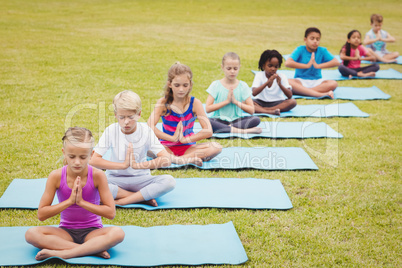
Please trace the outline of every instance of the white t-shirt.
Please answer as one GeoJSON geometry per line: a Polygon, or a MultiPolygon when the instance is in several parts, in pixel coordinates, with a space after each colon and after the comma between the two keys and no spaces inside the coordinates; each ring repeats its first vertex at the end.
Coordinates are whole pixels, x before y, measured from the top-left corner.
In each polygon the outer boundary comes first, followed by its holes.
{"type": "MultiPolygon", "coordinates": [[[[252,98],[257,99],[267,102],[271,102],[284,100],[288,99],[279,86],[276,79],[275,79],[271,87],[270,88],[266,87],[257,95],[252,98]]],[[[269,80],[266,76],[264,71],[260,71],[255,74],[255,77],[252,86],[252,88],[258,87],[267,82],[269,80]]],[[[277,73],[281,79],[281,84],[286,88],[292,90],[292,87],[289,85],[287,77],[283,74],[281,73],[277,73]]]]}
{"type": "MultiPolygon", "coordinates": [[[[111,157],[107,160],[114,162],[124,162],[129,142],[133,144],[133,150],[135,161],[138,163],[147,161],[147,153],[150,149],[156,156],[160,152],[165,149],[149,126],[145,123],[137,123],[137,127],[134,133],[127,135],[122,132],[118,123],[115,123],[106,128],[94,150],[97,153],[103,156],[110,148],[111,152],[111,157]]],[[[120,176],[129,176],[150,175],[150,169],[133,169],[130,167],[124,170],[107,170],[105,175],[120,176]]]]}

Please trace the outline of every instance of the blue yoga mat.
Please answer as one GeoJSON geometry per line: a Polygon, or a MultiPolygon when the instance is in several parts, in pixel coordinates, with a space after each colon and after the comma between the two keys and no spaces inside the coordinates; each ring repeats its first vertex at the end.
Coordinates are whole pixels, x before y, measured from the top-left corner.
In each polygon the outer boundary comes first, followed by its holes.
{"type": "MultiPolygon", "coordinates": [[[[320,122],[316,123],[312,122],[283,122],[263,121],[257,126],[262,129],[262,133],[256,134],[225,133],[214,133],[212,137],[225,139],[226,138],[240,138],[244,139],[259,138],[294,138],[298,139],[315,138],[344,138],[341,134],[337,132],[324,122],[320,122]]],[[[193,130],[195,134],[202,129],[200,124],[195,121],[193,130]]],[[[159,123],[155,126],[162,131],[162,123],[159,123]]]]}
{"type": "MultiPolygon", "coordinates": [[[[279,180],[273,180],[246,178],[247,179],[225,178],[188,178],[184,179],[176,179],[176,186],[174,190],[161,197],[156,199],[159,205],[158,208],[143,204],[132,204],[118,207],[131,208],[142,208],[148,210],[194,208],[232,208],[255,209],[278,209],[285,210],[293,207],[291,202],[284,188],[279,180]]],[[[37,209],[46,184],[46,178],[40,179],[14,179],[0,199],[0,208],[10,208],[37,209]]],[[[58,203],[57,197],[55,197],[54,204],[58,203]]]]}
{"type": "MultiPolygon", "coordinates": [[[[334,103],[327,105],[298,105],[290,111],[281,113],[280,117],[319,117],[317,118],[326,117],[369,117],[369,114],[361,111],[355,104],[351,103],[334,103]]],[[[275,118],[279,116],[268,114],[256,113],[254,115],[260,116],[271,117],[275,118]]]]}
{"type": "Polygon", "coordinates": [[[188,166],[192,166],[201,169],[227,169],[231,170],[236,169],[248,169],[271,170],[318,170],[318,168],[307,153],[302,148],[294,147],[227,147],[229,148],[224,148],[220,154],[211,160],[203,163],[203,166],[199,167],[193,164],[183,165],[172,164],[164,169],[171,169],[180,168],[188,166]]]}
{"type": "MultiPolygon", "coordinates": [[[[230,264],[234,265],[246,262],[248,258],[232,222],[223,224],[201,225],[176,225],[148,227],[148,228],[133,226],[121,226],[125,233],[125,237],[124,241],[108,251],[112,257],[109,259],[104,259],[99,257],[91,256],[62,260],[67,263],[72,264],[95,265],[142,266],[141,267],[168,265],[195,265],[212,264],[217,265],[226,264],[230,264]]],[[[0,227],[0,266],[14,266],[35,265],[46,261],[36,261],[35,256],[39,250],[26,242],[24,237],[26,230],[30,227],[0,227]]],[[[52,257],[51,259],[61,259],[52,257]]]]}
{"type": "MultiPolygon", "coordinates": [[[[399,72],[391,68],[387,70],[380,70],[377,72],[375,77],[354,77],[351,79],[402,79],[402,73],[399,72]]],[[[323,79],[332,80],[350,80],[348,77],[342,76],[338,70],[338,69],[327,70],[326,68],[326,70],[322,70],[322,77],[323,79]]],[[[277,72],[285,74],[287,78],[294,78],[295,71],[293,70],[280,70],[277,72]]]]}
{"type": "MultiPolygon", "coordinates": [[[[324,105],[320,104],[316,105],[298,105],[290,111],[286,112],[281,112],[280,116],[268,114],[260,113],[253,114],[257,116],[262,116],[275,118],[280,117],[369,117],[369,114],[361,111],[355,104],[351,103],[331,103],[333,104],[324,105]]],[[[212,113],[207,113],[208,118],[212,116],[212,113]]],[[[250,114],[244,112],[244,116],[250,116],[250,114]]],[[[205,110],[205,104],[203,104],[204,108],[205,110]]]]}
{"type": "MultiPolygon", "coordinates": [[[[388,63],[380,62],[376,62],[374,63],[381,64],[402,64],[402,56],[400,56],[398,57],[396,62],[388,63]]],[[[374,62],[362,60],[361,63],[366,64],[373,64],[374,62]]],[[[334,55],[335,58],[340,62],[342,62],[341,58],[340,60],[340,55],[334,55]]],[[[286,55],[283,55],[284,59],[287,60],[290,56],[290,54],[286,55]]]]}
{"type": "MultiPolygon", "coordinates": [[[[355,100],[386,100],[391,98],[391,96],[385,93],[375,86],[365,88],[347,87],[337,87],[334,92],[334,99],[355,100]]],[[[319,97],[304,96],[298,95],[293,95],[293,99],[321,99],[330,98],[329,96],[319,97]]]]}

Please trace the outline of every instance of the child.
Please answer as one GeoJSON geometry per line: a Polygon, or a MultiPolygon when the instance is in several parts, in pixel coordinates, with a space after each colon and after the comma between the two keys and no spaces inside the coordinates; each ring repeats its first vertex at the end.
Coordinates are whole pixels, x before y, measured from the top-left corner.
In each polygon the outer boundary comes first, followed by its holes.
{"type": "Polygon", "coordinates": [[[175,186],[175,181],[173,177],[169,175],[165,175],[151,176],[150,169],[171,165],[169,154],[160,143],[153,132],[146,123],[138,123],[141,113],[141,101],[138,95],[131,91],[126,90],[117,94],[113,101],[114,112],[118,122],[113,124],[106,128],[100,139],[90,163],[98,168],[105,169],[110,189],[117,205],[124,205],[134,203],[144,202],[149,205],[157,206],[156,198],[163,195],[172,190],[175,186]],[[154,160],[147,161],[147,152],[150,151],[157,156],[154,160]],[[101,158],[110,148],[111,156],[110,161],[101,158]]]}
{"type": "Polygon", "coordinates": [[[215,81],[211,84],[207,90],[209,94],[206,103],[206,109],[207,113],[214,112],[210,120],[214,133],[261,133],[262,129],[258,127],[260,120],[257,116],[243,116],[243,111],[249,114],[254,114],[254,105],[251,96],[251,91],[246,83],[237,79],[240,67],[240,58],[235,52],[227,52],[222,59],[222,69],[225,75],[223,79],[215,81]]]}
{"type": "Polygon", "coordinates": [[[260,113],[264,113],[280,115],[280,112],[288,111],[292,109],[297,105],[296,100],[292,99],[292,89],[288,82],[286,75],[276,73],[281,66],[282,62],[282,56],[277,50],[266,50],[260,55],[259,68],[262,72],[258,72],[255,76],[252,86],[252,93],[255,98],[253,99],[255,107],[255,112],[260,113]]]}
{"type": "Polygon", "coordinates": [[[317,97],[327,96],[334,97],[333,90],[335,90],[337,86],[337,82],[333,80],[322,80],[321,69],[334,67],[340,64],[338,60],[325,48],[319,46],[321,37],[321,33],[319,29],[311,26],[310,28],[306,29],[304,38],[305,46],[301,46],[297,47],[286,61],[284,66],[291,68],[296,68],[295,75],[295,79],[289,79],[289,82],[293,89],[294,94],[317,97]]]}
{"type": "Polygon", "coordinates": [[[203,161],[208,161],[220,153],[222,149],[221,145],[215,142],[211,142],[196,144],[196,141],[208,138],[212,136],[212,127],[206,115],[201,101],[189,95],[192,89],[192,71],[188,66],[178,63],[176,63],[169,68],[168,77],[165,87],[165,94],[164,98],[159,99],[147,123],[155,133],[167,150],[172,156],[172,162],[177,164],[192,163],[202,166],[203,161]],[[196,117],[199,120],[202,130],[195,135],[193,131],[193,127],[196,117]],[[159,130],[156,125],[160,118],[162,117],[163,131],[159,130]]]}
{"type": "Polygon", "coordinates": [[[27,230],[25,237],[27,242],[41,249],[36,256],[36,260],[43,260],[55,256],[65,259],[90,255],[96,255],[108,259],[111,255],[106,251],[124,240],[124,231],[118,227],[103,227],[101,217],[112,219],[115,217],[115,205],[107,184],[107,180],[104,172],[87,165],[93,153],[93,140],[92,133],[84,128],[74,127],[67,130],[63,138],[63,153],[66,165],[64,167],[51,172],[46,183],[46,187],[38,208],[38,219],[43,221],[60,213],[60,227],[44,226],[33,227],[27,230]],[[55,193],[57,193],[59,204],[52,205],[55,193]]]}
{"type": "Polygon", "coordinates": [[[391,36],[388,32],[382,30],[383,18],[380,14],[373,14],[370,19],[371,21],[371,25],[372,29],[368,32],[367,32],[363,43],[368,48],[375,52],[375,56],[377,61],[386,62],[384,63],[396,62],[397,58],[398,58],[399,54],[398,52],[389,52],[386,48],[386,42],[395,42],[395,38],[391,36]]]}
{"type": "Polygon", "coordinates": [[[375,72],[379,70],[379,64],[374,64],[364,67],[360,67],[361,60],[364,55],[364,59],[368,61],[375,61],[376,59],[372,52],[367,51],[361,44],[361,33],[357,30],[353,30],[347,34],[347,41],[340,51],[340,57],[343,61],[343,64],[339,65],[338,69],[343,76],[348,76],[350,79],[353,76],[366,77],[371,76],[375,76],[375,72]]]}

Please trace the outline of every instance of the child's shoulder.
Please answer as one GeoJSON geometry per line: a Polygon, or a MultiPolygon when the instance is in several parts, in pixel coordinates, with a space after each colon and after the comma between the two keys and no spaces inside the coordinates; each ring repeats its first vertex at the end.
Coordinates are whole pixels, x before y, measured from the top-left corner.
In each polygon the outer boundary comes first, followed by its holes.
{"type": "Polygon", "coordinates": [[[106,176],[104,171],[97,168],[93,166],[91,166],[92,168],[92,173],[94,177],[101,177],[106,176]]]}

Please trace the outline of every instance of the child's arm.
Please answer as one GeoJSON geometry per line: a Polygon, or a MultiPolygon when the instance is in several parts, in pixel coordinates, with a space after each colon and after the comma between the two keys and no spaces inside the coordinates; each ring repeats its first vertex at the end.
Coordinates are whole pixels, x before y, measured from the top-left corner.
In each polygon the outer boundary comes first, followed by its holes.
{"type": "MultiPolygon", "coordinates": [[[[346,52],[343,48],[340,53],[340,59],[344,61],[347,60],[345,61],[357,60],[361,60],[359,56],[357,55],[353,56],[355,57],[348,56],[347,57],[346,52]]],[[[357,49],[356,52],[358,51],[357,49]]]]}
{"type": "Polygon", "coordinates": [[[369,48],[367,48],[363,47],[363,48],[366,52],[365,55],[364,60],[369,61],[373,61],[374,63],[377,59],[376,56],[375,56],[373,51],[369,48]]]}
{"type": "Polygon", "coordinates": [[[380,38],[377,34],[376,37],[377,38],[372,39],[369,34],[366,34],[365,38],[363,42],[364,45],[369,45],[376,42],[380,40],[380,38]]]}
{"type": "Polygon", "coordinates": [[[387,42],[395,42],[396,40],[395,38],[388,33],[387,32],[387,37],[385,39],[381,38],[380,37],[380,41],[387,42]]]}
{"type": "Polygon", "coordinates": [[[251,115],[255,113],[254,103],[251,97],[249,97],[244,101],[246,102],[241,102],[236,100],[233,94],[232,103],[233,103],[241,109],[247,113],[251,115]]]}
{"type": "Polygon", "coordinates": [[[159,99],[154,109],[149,118],[147,123],[149,127],[153,130],[158,139],[162,139],[167,141],[176,142],[179,140],[180,129],[178,126],[173,136],[169,135],[170,134],[165,133],[157,128],[156,125],[157,124],[165,109],[164,103],[163,102],[164,98],[160,98],[162,99],[159,99]]]}
{"type": "Polygon", "coordinates": [[[281,89],[284,94],[285,94],[288,99],[291,99],[293,95],[292,91],[284,86],[282,83],[282,81],[281,77],[277,74],[274,75],[277,81],[277,83],[281,89]]]}
{"type": "Polygon", "coordinates": [[[313,51],[310,61],[306,64],[301,63],[294,61],[290,56],[285,62],[285,66],[289,68],[302,69],[309,69],[313,64],[314,61],[315,63],[315,55],[313,51]]]}
{"type": "Polygon", "coordinates": [[[199,122],[202,128],[202,130],[189,137],[181,137],[180,140],[181,143],[187,143],[196,142],[211,137],[213,133],[211,124],[205,112],[202,104],[201,101],[195,98],[194,100],[193,109],[193,113],[196,115],[199,122]]]}
{"type": "Polygon", "coordinates": [[[52,205],[53,200],[56,192],[60,185],[61,173],[61,169],[51,172],[47,180],[45,190],[41,198],[39,205],[37,214],[40,221],[43,221],[60,213],[67,208],[75,203],[76,196],[76,192],[72,191],[70,198],[66,200],[55,205],[52,205]]]}
{"type": "Polygon", "coordinates": [[[318,64],[314,61],[313,66],[315,67],[313,68],[319,69],[323,69],[328,68],[335,67],[340,65],[340,62],[335,58],[331,59],[333,60],[324,63],[318,64]]]}
{"type": "Polygon", "coordinates": [[[215,100],[212,95],[208,95],[206,102],[206,109],[205,109],[207,113],[209,113],[218,110],[227,105],[231,103],[230,96],[231,98],[230,94],[228,94],[228,98],[224,101],[219,103],[215,103],[214,105],[214,100],[215,100]]]}
{"type": "Polygon", "coordinates": [[[97,205],[84,200],[82,197],[82,189],[80,177],[77,177],[73,187],[78,189],[77,194],[76,204],[81,207],[95,214],[109,219],[113,219],[116,213],[114,200],[112,195],[109,189],[106,176],[104,172],[97,169],[93,169],[93,180],[95,188],[97,188],[99,192],[101,204],[97,205]]]}
{"type": "Polygon", "coordinates": [[[273,75],[267,80],[268,81],[259,86],[255,87],[252,88],[252,95],[255,96],[256,96],[262,92],[265,88],[266,87],[270,88],[272,85],[275,78],[273,75]]]}
{"type": "Polygon", "coordinates": [[[139,163],[135,162],[135,159],[133,155],[131,158],[131,168],[136,169],[157,169],[157,168],[170,166],[171,162],[171,155],[165,150],[161,150],[157,155],[157,157],[149,161],[139,163]]]}
{"type": "Polygon", "coordinates": [[[128,149],[127,147],[126,157],[124,162],[114,162],[103,159],[101,155],[95,152],[94,153],[89,162],[90,165],[100,169],[105,169],[120,170],[127,169],[130,165],[130,159],[129,159],[132,152],[132,145],[131,143],[131,147],[129,143],[128,149]]]}

